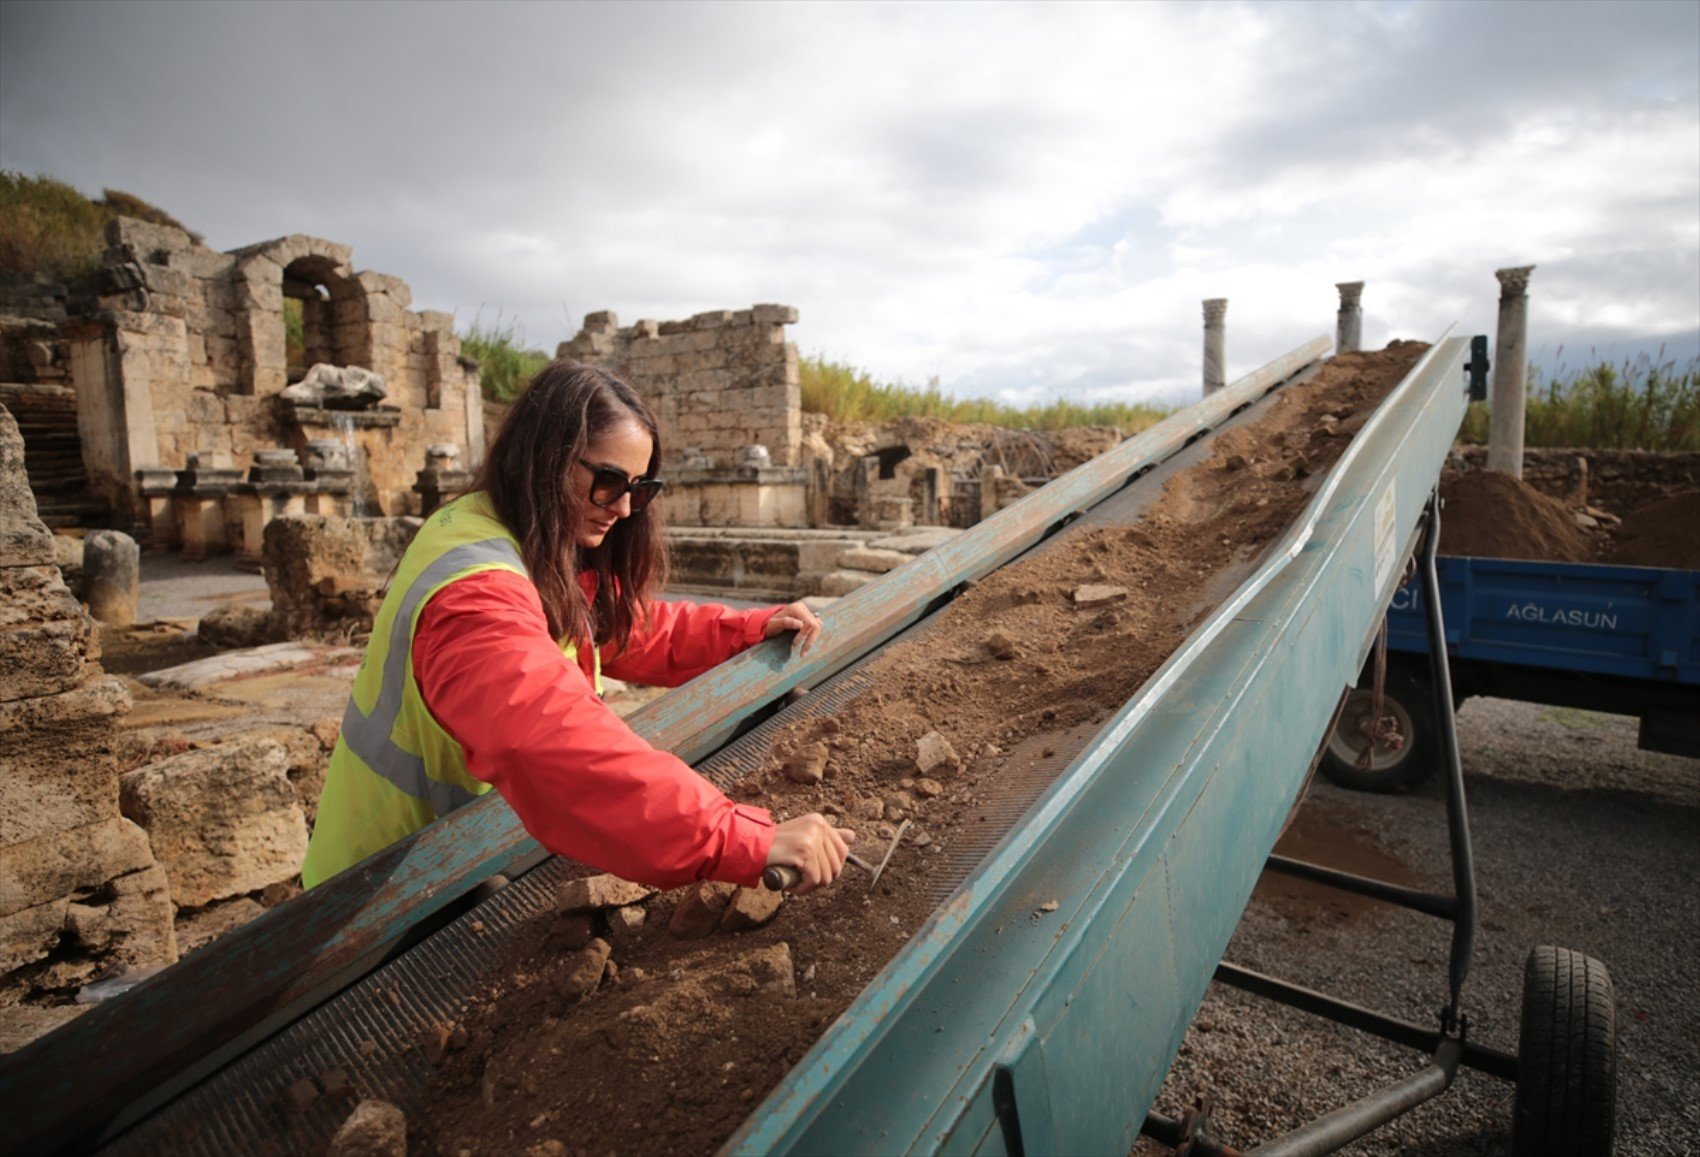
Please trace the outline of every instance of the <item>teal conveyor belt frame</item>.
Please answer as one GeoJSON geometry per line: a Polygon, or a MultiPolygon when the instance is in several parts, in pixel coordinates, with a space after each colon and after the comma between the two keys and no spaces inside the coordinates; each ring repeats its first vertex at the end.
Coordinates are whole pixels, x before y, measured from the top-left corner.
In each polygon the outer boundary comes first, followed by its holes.
{"type": "Polygon", "coordinates": [[[1333,718],[1343,688],[1354,682],[1398,580],[1465,409],[1464,339],[1446,339],[1434,346],[1367,423],[1294,527],[1261,567],[1156,673],[988,858],[851,1006],[726,1147],[731,1153],[1125,1153],[1131,1147],[1333,718]]]}
{"type": "MultiPolygon", "coordinates": [[[[1127,1151],[1211,977],[1345,688],[1356,678],[1464,411],[1463,340],[1446,338],[1431,349],[1358,434],[1297,523],[1236,593],[1169,659],[727,1143],[731,1152],[1062,1152],[1127,1151]]],[[[490,875],[538,863],[545,855],[493,793],[267,915],[0,1062],[0,1100],[29,1108],[0,1118],[0,1151],[46,1152],[110,1139],[371,971],[408,934],[490,875]]],[[[1320,337],[1090,462],[904,568],[902,583],[874,583],[825,611],[825,645],[801,661],[778,639],[661,698],[629,720],[647,740],[696,763],[774,711],[791,689],[819,684],[935,610],[965,583],[991,572],[1319,360],[1329,343],[1320,337]]]]}

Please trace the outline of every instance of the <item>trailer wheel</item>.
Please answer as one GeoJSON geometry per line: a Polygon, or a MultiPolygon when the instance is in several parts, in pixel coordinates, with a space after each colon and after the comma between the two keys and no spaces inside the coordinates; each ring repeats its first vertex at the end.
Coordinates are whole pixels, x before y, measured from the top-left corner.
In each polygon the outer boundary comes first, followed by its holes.
{"type": "Polygon", "coordinates": [[[1333,732],[1329,736],[1321,763],[1322,771],[1334,782],[1349,789],[1385,793],[1407,789],[1424,779],[1433,770],[1438,743],[1429,680],[1400,665],[1388,667],[1383,696],[1384,714],[1394,717],[1401,740],[1397,746],[1378,742],[1367,769],[1359,768],[1358,759],[1370,739],[1364,731],[1373,709],[1373,690],[1360,687],[1349,692],[1333,732]]]}
{"type": "Polygon", "coordinates": [[[1532,950],[1525,965],[1519,1044],[1519,1074],[1516,1088],[1512,1145],[1514,1157],[1608,1157],[1612,1153],[1615,1109],[1615,1002],[1609,972],[1603,963],[1573,950],[1543,946],[1532,950]]]}

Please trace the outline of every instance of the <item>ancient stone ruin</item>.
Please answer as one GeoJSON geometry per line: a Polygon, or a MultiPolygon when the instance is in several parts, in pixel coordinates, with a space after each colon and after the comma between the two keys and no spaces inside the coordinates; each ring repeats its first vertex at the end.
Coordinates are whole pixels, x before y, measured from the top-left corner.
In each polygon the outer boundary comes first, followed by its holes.
{"type": "Polygon", "coordinates": [[[22,440],[10,413],[0,407],[0,677],[0,996],[0,1038],[30,1037],[75,1013],[29,1003],[37,993],[71,991],[109,971],[166,965],[178,958],[169,883],[143,829],[120,813],[120,776],[114,754],[115,720],[131,707],[124,685],[101,670],[95,625],[66,588],[56,564],[52,536],[38,517],[24,474],[22,440]]]}
{"type": "MultiPolygon", "coordinates": [[[[429,446],[471,471],[483,460],[485,433],[476,365],[463,357],[449,313],[412,310],[409,288],[398,278],[353,268],[349,247],[298,234],[220,254],[173,228],[120,217],[111,222],[92,301],[73,302],[41,285],[31,294],[13,293],[0,326],[0,356],[7,404],[31,411],[31,460],[70,442],[80,450],[81,503],[65,521],[131,529],[154,546],[179,546],[190,556],[233,551],[257,563],[264,523],[284,513],[407,515],[420,508],[415,486],[429,446]]],[[[63,478],[42,476],[36,488],[49,492],[63,478]]]]}

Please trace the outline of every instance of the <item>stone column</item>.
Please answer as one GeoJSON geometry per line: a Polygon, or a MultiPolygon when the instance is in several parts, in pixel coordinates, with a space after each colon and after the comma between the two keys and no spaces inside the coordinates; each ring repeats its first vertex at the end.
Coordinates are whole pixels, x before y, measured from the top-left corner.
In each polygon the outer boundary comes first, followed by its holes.
{"type": "Polygon", "coordinates": [[[1501,285],[1492,393],[1487,468],[1522,478],[1527,361],[1527,285],[1534,266],[1499,269],[1495,273],[1501,285]]]}
{"type": "Polygon", "coordinates": [[[1228,299],[1207,299],[1203,301],[1204,325],[1203,370],[1203,395],[1208,396],[1225,386],[1225,316],[1228,299]]]}
{"type": "Polygon", "coordinates": [[[139,547],[131,537],[121,532],[109,530],[95,530],[86,535],[84,546],[84,574],[89,610],[95,619],[112,626],[127,627],[135,624],[139,595],[139,547]]]}
{"type": "Polygon", "coordinates": [[[1337,316],[1336,353],[1356,352],[1361,349],[1362,333],[1362,318],[1361,297],[1364,285],[1364,281],[1335,283],[1341,299],[1337,316]]]}
{"type": "Polygon", "coordinates": [[[460,448],[450,442],[427,446],[424,469],[418,472],[413,490],[420,495],[420,517],[427,517],[447,501],[468,489],[471,482],[471,473],[459,469],[460,448]]]}
{"type": "Polygon", "coordinates": [[[879,525],[873,486],[879,471],[879,457],[872,455],[859,458],[854,476],[854,492],[858,525],[865,529],[875,529],[879,525]]]}

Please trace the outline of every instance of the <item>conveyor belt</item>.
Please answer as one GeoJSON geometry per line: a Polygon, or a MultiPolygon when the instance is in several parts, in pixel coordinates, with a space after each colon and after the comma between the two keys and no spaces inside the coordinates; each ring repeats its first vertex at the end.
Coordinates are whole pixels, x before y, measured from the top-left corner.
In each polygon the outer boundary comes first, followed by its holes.
{"type": "MultiPolygon", "coordinates": [[[[577,873],[572,864],[552,857],[325,1005],[221,1070],[102,1150],[117,1157],[139,1157],[164,1151],[213,1157],[234,1152],[319,1153],[355,1102],[323,1093],[343,1082],[365,1097],[381,1097],[409,1111],[418,1106],[432,1072],[423,1045],[435,1025],[458,1022],[490,971],[511,957],[515,940],[553,907],[555,885],[577,873]]],[[[980,822],[957,829],[943,845],[925,882],[935,904],[947,899],[1096,735],[1098,725],[1033,736],[1009,753],[998,776],[983,778],[976,792],[980,822]]],[[[891,645],[923,645],[941,622],[937,611],[698,764],[696,769],[724,790],[771,764],[774,737],[799,722],[831,716],[872,686],[870,668],[891,645]]],[[[1053,551],[1071,549],[1077,537],[1105,527],[1133,524],[1158,497],[1172,475],[1208,458],[1214,436],[1255,419],[1273,399],[1273,393],[1179,451],[1010,564],[1053,551]]],[[[1258,565],[1254,557],[1227,568],[1199,598],[1203,603],[1238,586],[1258,565]]]]}
{"type": "MultiPolygon", "coordinates": [[[[366,1069],[386,1063],[372,1031],[394,1040],[398,1057],[423,1024],[448,1018],[457,1005],[444,991],[469,992],[481,967],[456,930],[490,944],[547,903],[554,866],[530,876],[400,959],[381,980],[370,972],[398,940],[486,876],[538,858],[536,848],[497,799],[487,799],[417,833],[300,899],[278,909],[0,1063],[0,1091],[9,1105],[28,1104],[29,1112],[0,1114],[0,1149],[27,1153],[90,1148],[90,1142],[118,1137],[119,1151],[139,1151],[149,1131],[184,1106],[253,1060],[269,1067],[248,1092],[224,1096],[243,1105],[230,1126],[211,1123],[221,1097],[169,1127],[168,1142],[228,1153],[237,1137],[264,1136],[256,1151],[311,1151],[346,1107],[321,1096],[299,1110],[282,1108],[277,1091],[340,1066],[359,1084],[366,1069]],[[308,1012],[339,991],[378,995],[393,1011],[346,1016],[339,1005],[308,1012]],[[360,1024],[357,1040],[339,1021],[360,1024]]],[[[651,741],[699,762],[718,752],[736,761],[741,732],[791,688],[817,683],[790,711],[807,711],[856,677],[855,665],[938,605],[957,585],[983,576],[1054,532],[1083,506],[1114,507],[1103,500],[1317,360],[1327,344],[1318,338],[1042,489],[905,568],[902,582],[877,583],[828,609],[829,638],[807,660],[788,659],[781,643],[758,647],[640,711],[630,722],[651,741]]],[[[1011,793],[1003,813],[1013,822],[1055,769],[1037,766],[1024,791],[1011,793]]],[[[981,853],[966,843],[952,850],[949,879],[973,872],[981,853]]],[[[389,1070],[399,1081],[416,1059],[407,1056],[389,1070]]],[[[1120,492],[1126,502],[1156,487],[1134,486],[1120,492]]]]}

